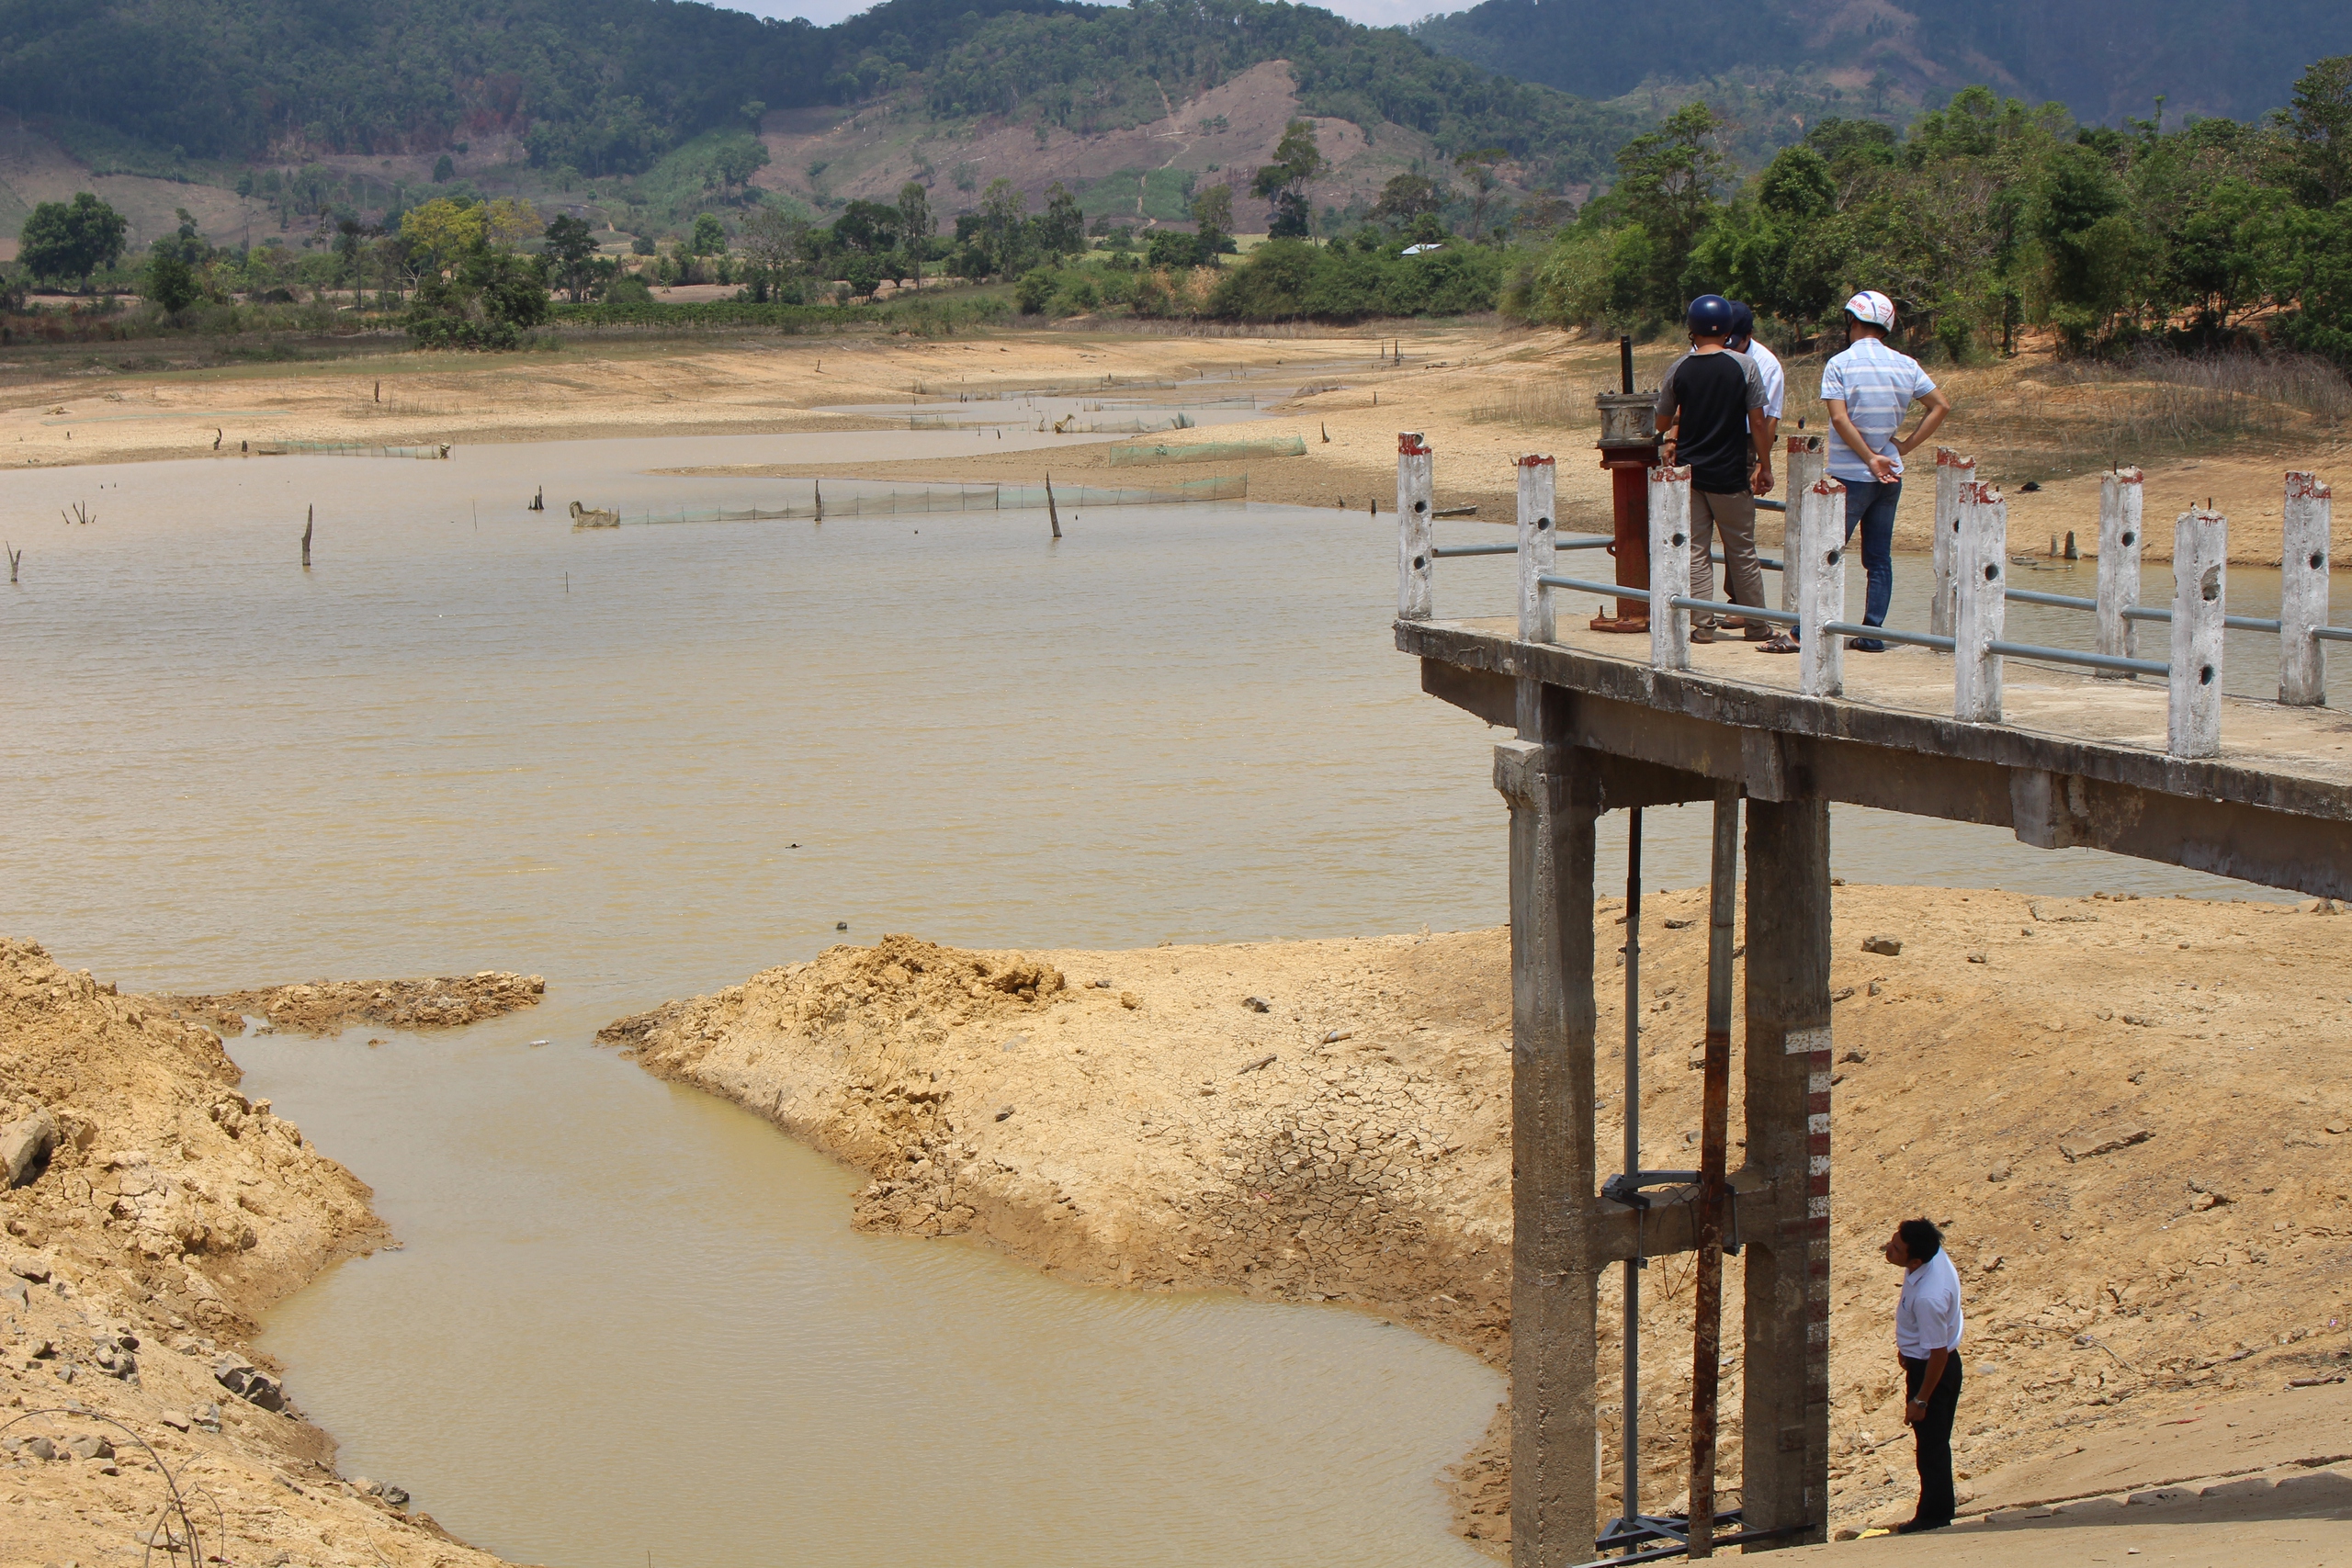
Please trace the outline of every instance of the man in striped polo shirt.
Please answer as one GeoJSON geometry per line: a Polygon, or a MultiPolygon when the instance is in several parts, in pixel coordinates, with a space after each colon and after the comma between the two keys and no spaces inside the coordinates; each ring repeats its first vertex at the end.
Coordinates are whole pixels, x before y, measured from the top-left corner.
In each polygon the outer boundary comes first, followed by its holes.
{"type": "MultiPolygon", "coordinates": [[[[1902,457],[1928,439],[1948,416],[1951,406],[1916,360],[1889,347],[1884,340],[1894,322],[1894,306],[1884,294],[1866,289],[1854,295],[1845,306],[1850,345],[1826,364],[1820,394],[1830,414],[1833,434],[1827,454],[1827,473],[1846,485],[1846,538],[1860,528],[1867,579],[1865,625],[1883,626],[1890,605],[1893,581],[1892,537],[1902,485],[1902,457]],[[1895,435],[1912,400],[1925,405],[1922,420],[1906,439],[1895,435]]],[[[1846,647],[1863,653],[1883,651],[1886,645],[1876,637],[1854,637],[1846,647]]]]}

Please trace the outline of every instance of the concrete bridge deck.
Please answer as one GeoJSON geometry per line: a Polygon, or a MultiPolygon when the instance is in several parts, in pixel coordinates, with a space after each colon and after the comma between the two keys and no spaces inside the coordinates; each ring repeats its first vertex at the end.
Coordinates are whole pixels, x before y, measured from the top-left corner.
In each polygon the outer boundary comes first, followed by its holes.
{"type": "Polygon", "coordinates": [[[1422,660],[1422,688],[1499,726],[1521,725],[1521,682],[1572,694],[1564,739],[1581,749],[1739,785],[1748,798],[1773,801],[1815,797],[2014,829],[2020,840],[2041,848],[2091,846],[2324,897],[2352,898],[2352,714],[2224,697],[2221,757],[2190,761],[2166,755],[2166,686],[2160,681],[2106,680],[2056,667],[2007,660],[2003,722],[1981,725],[1954,719],[1951,656],[1914,648],[1845,656],[1845,695],[1821,699],[1800,693],[1797,658],[1760,654],[1742,640],[1691,647],[1689,671],[1653,669],[1648,637],[1597,633],[1564,613],[1556,643],[1521,642],[1510,619],[1396,622],[1396,646],[1422,660]]]}

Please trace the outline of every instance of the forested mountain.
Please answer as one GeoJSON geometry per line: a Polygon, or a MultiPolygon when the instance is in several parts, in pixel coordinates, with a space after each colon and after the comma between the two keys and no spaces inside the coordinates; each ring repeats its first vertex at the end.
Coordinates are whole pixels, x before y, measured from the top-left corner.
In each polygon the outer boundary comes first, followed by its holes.
{"type": "Polygon", "coordinates": [[[1077,6],[1058,0],[890,0],[830,28],[666,0],[101,0],[78,7],[0,0],[0,102],[20,113],[87,121],[190,156],[254,161],[300,155],[414,153],[493,134],[521,138],[534,163],[594,175],[640,170],[684,140],[767,108],[857,101],[901,88],[919,73],[936,115],[1020,117],[1074,130],[1132,124],[1164,114],[1167,105],[1268,60],[1291,59],[1306,106],[1374,129],[1385,119],[1429,133],[1454,151],[1496,144],[1566,180],[1600,173],[1628,129],[1626,117],[1441,56],[1396,31],[1369,29],[1318,10],[1252,0],[1139,0],[1133,7],[1077,6]]]}
{"type": "Polygon", "coordinates": [[[1413,35],[1439,51],[1523,80],[1603,99],[1643,87],[1790,73],[1838,92],[1846,113],[1941,98],[1974,82],[2034,102],[2058,101],[2085,121],[2111,124],[2153,115],[2156,96],[2165,95],[2167,113],[2254,119],[2285,104],[2296,74],[2311,59],[2352,51],[2352,6],[2342,0],[1849,0],[1825,8],[1787,0],[1690,0],[1665,10],[1629,7],[1610,0],[1486,0],[1471,9],[1419,23],[1413,35]]]}

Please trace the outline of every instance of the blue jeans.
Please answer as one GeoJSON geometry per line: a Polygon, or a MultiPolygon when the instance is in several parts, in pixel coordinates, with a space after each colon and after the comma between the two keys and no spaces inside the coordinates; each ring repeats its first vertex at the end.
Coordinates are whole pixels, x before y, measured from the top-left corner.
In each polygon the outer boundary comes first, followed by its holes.
{"type": "Polygon", "coordinates": [[[1843,480],[1846,490],[1846,538],[1849,543],[1858,526],[1860,530],[1867,581],[1864,625],[1883,626],[1891,602],[1893,581],[1892,536],[1903,483],[1900,479],[1891,481],[1843,480]]]}

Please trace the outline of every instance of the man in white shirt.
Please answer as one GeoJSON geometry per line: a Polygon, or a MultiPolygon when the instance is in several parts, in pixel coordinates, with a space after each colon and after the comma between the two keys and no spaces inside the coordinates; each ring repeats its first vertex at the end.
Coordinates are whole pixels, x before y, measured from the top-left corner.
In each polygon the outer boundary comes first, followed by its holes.
{"type": "MultiPolygon", "coordinates": [[[[1895,321],[1894,304],[1883,293],[1868,289],[1852,296],[1844,308],[1850,344],[1825,365],[1820,393],[1830,415],[1833,434],[1827,449],[1827,473],[1846,486],[1846,538],[1860,527],[1867,580],[1865,625],[1883,626],[1891,603],[1893,576],[1892,540],[1903,475],[1902,457],[1928,438],[1950,413],[1951,404],[1917,361],[1884,343],[1895,321]],[[1908,437],[1895,435],[1911,401],[1921,401],[1927,412],[1908,437]]],[[[1856,637],[1846,647],[1862,652],[1885,651],[1883,639],[1856,637]]]]}
{"type": "Polygon", "coordinates": [[[1752,306],[1733,300],[1733,333],[1726,345],[1734,352],[1747,355],[1756,366],[1764,388],[1765,401],[1761,409],[1750,414],[1751,429],[1760,423],[1766,434],[1762,447],[1769,456],[1783,412],[1786,379],[1785,369],[1773,352],[1754,338],[1755,317],[1752,306]]]}
{"type": "Polygon", "coordinates": [[[1896,1527],[1896,1533],[1913,1533],[1947,1527],[1952,1522],[1955,1507],[1951,1440],[1963,1376],[1959,1348],[1964,1327],[1958,1275],[1944,1249],[1940,1230],[1925,1217],[1902,1221],[1883,1251],[1887,1260],[1906,1271],[1895,1312],[1895,1337],[1907,1390],[1903,1419],[1913,1427],[1920,1493],[1914,1518],[1896,1527]]]}

